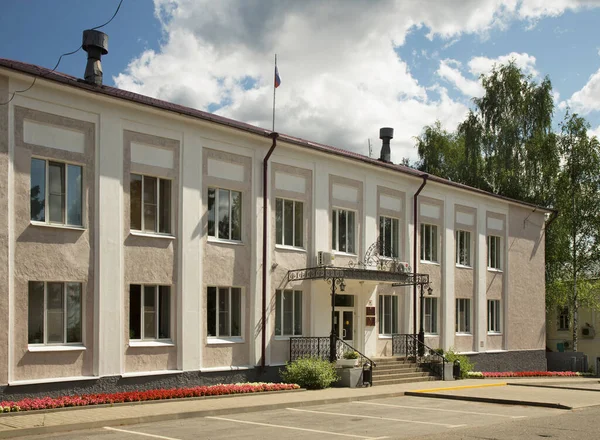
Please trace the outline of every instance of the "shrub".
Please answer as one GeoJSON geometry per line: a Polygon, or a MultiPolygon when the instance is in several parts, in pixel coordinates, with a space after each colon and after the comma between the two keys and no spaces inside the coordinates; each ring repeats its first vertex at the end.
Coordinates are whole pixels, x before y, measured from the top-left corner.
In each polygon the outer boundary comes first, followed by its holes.
{"type": "Polygon", "coordinates": [[[474,365],[467,356],[458,354],[454,352],[451,347],[444,355],[447,360],[452,363],[457,359],[460,363],[461,378],[467,378],[469,374],[473,369],[474,365]]]}
{"type": "Polygon", "coordinates": [[[358,359],[359,357],[359,353],[355,351],[348,351],[343,354],[343,358],[346,359],[358,359]]]}
{"type": "Polygon", "coordinates": [[[313,357],[305,357],[286,364],[285,369],[279,373],[285,382],[297,384],[306,389],[321,389],[326,388],[339,379],[336,370],[335,365],[325,360],[313,357]]]}

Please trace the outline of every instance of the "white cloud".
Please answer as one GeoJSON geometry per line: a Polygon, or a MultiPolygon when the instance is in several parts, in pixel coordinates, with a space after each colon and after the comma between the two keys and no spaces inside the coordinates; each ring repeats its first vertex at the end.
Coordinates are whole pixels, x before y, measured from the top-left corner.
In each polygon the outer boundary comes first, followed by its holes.
{"type": "Polygon", "coordinates": [[[567,100],[561,103],[562,108],[569,106],[575,112],[583,114],[587,114],[591,112],[600,110],[600,69],[593,74],[592,74],[583,88],[576,92],[567,100]]]}
{"type": "MultiPolygon", "coordinates": [[[[413,76],[406,62],[398,57],[395,49],[404,44],[406,34],[417,27],[427,26],[430,39],[437,35],[452,42],[467,32],[485,36],[490,29],[501,28],[522,16],[528,19],[551,14],[570,5],[557,5],[552,9],[542,8],[534,2],[511,0],[471,0],[438,2],[435,7],[425,7],[420,0],[330,0],[326,2],[319,0],[265,0],[258,2],[239,0],[155,0],[155,14],[162,24],[164,39],[158,51],[145,51],[131,61],[127,69],[113,79],[118,87],[204,110],[216,106],[221,115],[271,129],[273,54],[277,52],[282,84],[277,91],[277,131],[367,154],[367,138],[377,139],[380,126],[391,126],[396,128],[392,160],[398,163],[403,156],[415,158],[414,138],[424,126],[440,119],[446,128],[453,129],[466,113],[467,106],[450,98],[444,88],[436,88],[440,97],[434,100],[413,76]],[[248,91],[243,85],[249,77],[256,85],[248,91]]],[[[465,93],[475,96],[481,91],[476,81],[465,78],[458,70],[460,66],[448,62],[440,65],[440,75],[465,93]]],[[[481,70],[488,59],[480,58],[470,71],[481,70]]],[[[535,58],[521,58],[527,67],[534,70],[535,58]]]]}
{"type": "Polygon", "coordinates": [[[441,60],[437,73],[439,76],[451,83],[462,93],[470,97],[482,97],[485,91],[479,81],[465,78],[459,69],[460,65],[456,60],[441,60]],[[452,64],[458,67],[451,67],[452,64]]]}
{"type": "Polygon", "coordinates": [[[599,126],[594,129],[592,129],[588,130],[588,134],[590,137],[594,136],[600,139],[600,126],[599,126]]]}
{"type": "Polygon", "coordinates": [[[495,65],[505,64],[514,59],[515,64],[526,74],[530,74],[537,77],[539,73],[535,68],[536,58],[533,56],[526,53],[520,53],[512,52],[509,54],[494,58],[490,58],[481,56],[472,58],[468,64],[470,72],[474,75],[478,76],[482,74],[487,74],[493,67],[495,65]]]}

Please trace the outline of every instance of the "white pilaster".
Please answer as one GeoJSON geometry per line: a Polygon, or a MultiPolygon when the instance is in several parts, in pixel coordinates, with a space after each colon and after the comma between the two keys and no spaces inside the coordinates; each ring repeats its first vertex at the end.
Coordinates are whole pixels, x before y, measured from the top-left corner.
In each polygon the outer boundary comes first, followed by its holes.
{"type": "Polygon", "coordinates": [[[486,351],[487,327],[487,303],[486,299],[487,277],[487,211],[483,205],[477,211],[477,230],[475,235],[477,238],[476,247],[476,281],[474,303],[472,307],[473,325],[473,343],[475,351],[486,351]]]}
{"type": "Polygon", "coordinates": [[[445,213],[443,233],[443,246],[444,252],[442,270],[441,303],[441,315],[440,313],[441,324],[439,327],[441,332],[440,337],[441,346],[446,350],[454,346],[455,324],[455,294],[454,290],[455,274],[455,234],[454,230],[455,222],[455,201],[453,197],[447,196],[446,198],[444,212],[445,213]]]}

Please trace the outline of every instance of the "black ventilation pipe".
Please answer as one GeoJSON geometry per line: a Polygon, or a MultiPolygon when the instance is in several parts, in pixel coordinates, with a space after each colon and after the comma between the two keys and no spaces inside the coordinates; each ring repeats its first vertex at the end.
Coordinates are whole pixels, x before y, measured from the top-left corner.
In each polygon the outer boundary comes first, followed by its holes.
{"type": "MultiPolygon", "coordinates": [[[[414,222],[413,239],[413,271],[415,274],[417,270],[418,254],[418,249],[417,242],[419,225],[418,224],[418,197],[427,182],[428,174],[424,174],[420,177],[424,178],[422,183],[414,195],[413,202],[413,218],[414,222]]],[[[416,338],[417,332],[417,286],[416,281],[413,285],[413,334],[416,338]]]]}
{"type": "Polygon", "coordinates": [[[278,133],[274,132],[271,134],[272,138],[272,144],[268,152],[263,161],[263,244],[262,267],[262,312],[261,335],[261,368],[264,369],[266,365],[266,315],[267,293],[267,263],[268,241],[268,231],[267,222],[268,212],[267,208],[268,194],[268,188],[267,184],[268,178],[268,161],[274,150],[277,144],[278,133]]]}

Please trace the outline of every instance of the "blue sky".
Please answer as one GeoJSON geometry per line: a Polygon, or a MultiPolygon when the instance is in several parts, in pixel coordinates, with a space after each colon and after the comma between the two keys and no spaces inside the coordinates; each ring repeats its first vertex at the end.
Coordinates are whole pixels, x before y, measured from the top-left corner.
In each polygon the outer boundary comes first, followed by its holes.
{"type": "MultiPolygon", "coordinates": [[[[118,15],[103,31],[109,35],[109,54],[103,58],[105,83],[271,128],[273,54],[277,52],[282,84],[277,90],[277,131],[367,154],[367,139],[378,146],[378,128],[387,125],[397,129],[391,159],[416,158],[414,140],[423,126],[439,119],[450,131],[462,120],[473,96],[481,92],[476,79],[495,62],[515,55],[518,63],[537,80],[548,74],[557,93],[555,125],[561,120],[567,105],[587,117],[594,133],[600,134],[600,40],[596,29],[600,19],[600,2],[589,0],[517,0],[441,2],[432,1],[342,0],[295,2],[291,0],[248,2],[244,0],[125,0],[118,15]]],[[[0,17],[0,56],[53,68],[60,54],[75,49],[81,42],[81,31],[108,21],[116,8],[119,0],[88,1],[4,0],[0,17]]],[[[85,52],[64,58],[58,70],[81,78],[85,67],[85,52]]]]}

